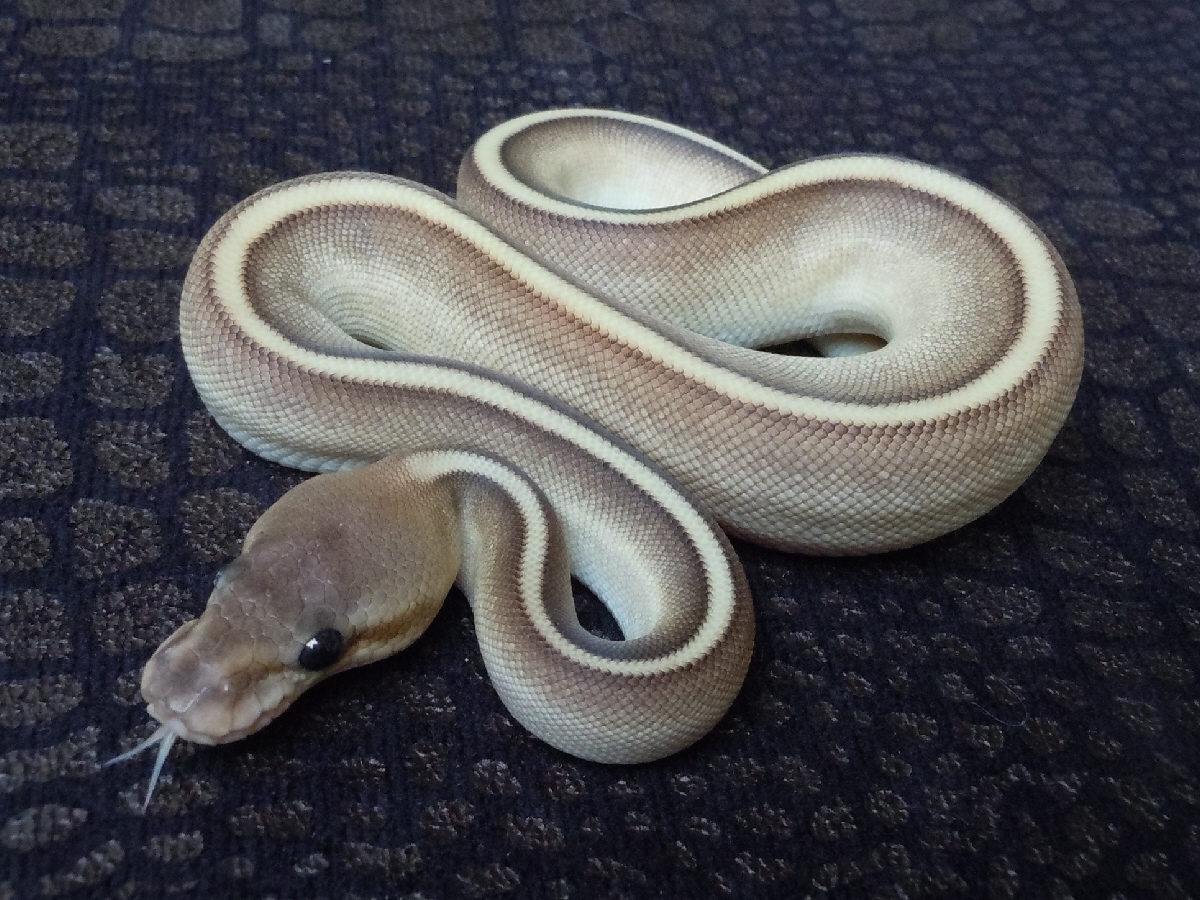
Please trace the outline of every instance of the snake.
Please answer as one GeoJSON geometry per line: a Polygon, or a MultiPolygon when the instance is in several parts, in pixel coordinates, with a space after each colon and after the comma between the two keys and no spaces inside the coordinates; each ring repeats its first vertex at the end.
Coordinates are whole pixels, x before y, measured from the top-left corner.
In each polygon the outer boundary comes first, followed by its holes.
{"type": "Polygon", "coordinates": [[[980,517],[1014,492],[1042,459],[1066,419],[1082,375],[1083,333],[1078,298],[1062,258],[1038,228],[1010,203],[961,176],[920,162],[868,153],[815,157],[769,171],[743,154],[681,126],[619,111],[568,109],[526,114],[484,132],[462,159],[455,198],[402,178],[363,172],[320,173],[272,185],[228,209],[204,236],[185,276],[180,309],[181,347],[195,387],[215,422],[245,447],[270,461],[319,474],[285,493],[248,531],[240,555],[219,574],[204,612],[164,641],[143,669],[142,694],[159,729],[115,761],[158,746],[147,802],[174,740],[221,744],[255,733],[326,676],[397,653],[426,630],[455,583],[467,595],[486,673],[513,719],[556,749],[596,763],[636,764],[668,756],[698,741],[728,712],[749,668],[756,627],[748,583],[728,535],[792,553],[853,555],[890,551],[930,540],[980,517]],[[620,627],[621,639],[600,638],[578,622],[571,579],[593,589],[620,627]]]}

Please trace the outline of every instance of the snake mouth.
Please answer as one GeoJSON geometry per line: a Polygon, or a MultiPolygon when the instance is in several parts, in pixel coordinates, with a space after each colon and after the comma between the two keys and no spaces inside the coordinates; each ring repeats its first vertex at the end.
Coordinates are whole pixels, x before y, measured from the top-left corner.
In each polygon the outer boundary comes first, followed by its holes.
{"type": "Polygon", "coordinates": [[[156,786],[168,756],[176,741],[181,739],[207,745],[236,741],[262,728],[291,704],[291,699],[273,709],[262,713],[245,728],[225,731],[218,740],[211,735],[192,730],[177,714],[163,712],[160,704],[148,703],[148,713],[162,724],[151,736],[134,747],[108,760],[106,766],[127,760],[150,749],[157,748],[156,757],[141,810],[143,814],[147,811],[156,786]]]}
{"type": "MultiPolygon", "coordinates": [[[[224,643],[226,652],[215,659],[200,651],[213,649],[212,636],[203,618],[185,623],[157,649],[143,671],[142,692],[150,716],[162,724],[151,736],[133,748],[109,760],[106,765],[126,760],[154,747],[158,749],[141,812],[147,810],[170,750],[178,739],[209,746],[237,741],[257,731],[285,711],[313,679],[282,665],[266,665],[246,658],[244,653],[230,652],[229,642],[224,643]]],[[[232,649],[245,649],[243,642],[235,641],[232,649]]]]}
{"type": "Polygon", "coordinates": [[[184,625],[159,647],[145,666],[140,687],[150,715],[164,725],[175,736],[198,744],[213,745],[236,741],[260,729],[286,710],[311,680],[311,675],[260,657],[253,639],[228,628],[222,619],[203,617],[184,625]]]}
{"type": "Polygon", "coordinates": [[[231,711],[228,722],[235,723],[227,726],[220,724],[221,718],[207,714],[202,718],[174,712],[167,704],[157,701],[147,703],[147,713],[180,739],[203,745],[212,746],[238,741],[260,730],[284,712],[293,702],[294,696],[270,709],[263,709],[247,721],[231,711]],[[214,718],[218,724],[214,727],[214,718]]]}

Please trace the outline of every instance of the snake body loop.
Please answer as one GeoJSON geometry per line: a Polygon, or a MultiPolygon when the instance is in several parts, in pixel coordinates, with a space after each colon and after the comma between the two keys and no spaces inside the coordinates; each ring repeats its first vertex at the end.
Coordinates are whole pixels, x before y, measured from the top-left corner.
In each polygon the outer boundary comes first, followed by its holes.
{"type": "Polygon", "coordinates": [[[204,238],[186,278],[181,313],[182,346],[197,389],[217,421],[250,450],[290,466],[341,474],[308,482],[270,511],[247,539],[240,575],[217,587],[206,615],[169,640],[147,667],[142,691],[169,733],[209,742],[234,739],[266,722],[318,676],[295,668],[306,642],[346,641],[334,671],[381,656],[419,635],[448,585],[445,566],[402,548],[438,533],[472,602],[489,671],[513,714],[548,742],[593,760],[638,761],[675,751],[710,729],[731,702],[748,664],[754,629],[744,577],[720,529],[687,496],[731,531],[763,544],[812,553],[868,553],[924,541],[978,517],[1016,489],[1043,456],[1072,403],[1082,365],[1082,330],[1075,292],[1059,256],[1030,222],[1002,200],[953,174],[877,155],[822,158],[767,172],[745,157],[689,131],[627,114],[569,109],[523,117],[484,134],[462,163],[457,201],[400,179],[357,173],[312,176],[269,188],[229,210],[204,238]],[[567,573],[570,567],[613,609],[627,640],[602,643],[573,621],[567,573]],[[387,524],[428,503],[431,491],[447,495],[427,527],[393,540],[387,524]],[[216,695],[204,678],[216,672],[243,707],[184,721],[216,695]],[[373,565],[351,586],[338,573],[349,554],[390,553],[400,562],[373,565]],[[808,338],[831,356],[789,356],[754,349],[808,338]],[[309,522],[291,556],[261,536],[309,522]],[[289,594],[263,572],[300,581],[289,594]],[[398,600],[388,578],[416,593],[398,600]],[[270,621],[251,626],[232,607],[270,621]]]}

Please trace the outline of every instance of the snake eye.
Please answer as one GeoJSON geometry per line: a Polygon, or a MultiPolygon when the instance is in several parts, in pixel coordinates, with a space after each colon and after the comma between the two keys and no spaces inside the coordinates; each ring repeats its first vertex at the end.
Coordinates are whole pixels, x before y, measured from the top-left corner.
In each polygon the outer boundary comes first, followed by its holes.
{"type": "Polygon", "coordinates": [[[312,671],[319,671],[331,665],[341,657],[345,646],[345,639],[339,630],[331,628],[326,628],[318,632],[306,642],[301,651],[298,658],[299,665],[303,668],[312,671]]]}

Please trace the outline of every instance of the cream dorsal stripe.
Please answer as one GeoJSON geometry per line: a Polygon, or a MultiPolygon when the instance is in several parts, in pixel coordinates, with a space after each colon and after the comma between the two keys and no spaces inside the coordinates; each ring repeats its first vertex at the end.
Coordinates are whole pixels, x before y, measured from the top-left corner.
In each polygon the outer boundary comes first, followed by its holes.
{"type": "MultiPolygon", "coordinates": [[[[202,252],[216,290],[264,348],[282,337],[315,354],[310,366],[381,384],[403,377],[395,361],[355,340],[495,371],[554,396],[638,447],[674,475],[731,531],[760,542],[813,554],[878,552],[919,543],[973,520],[1010,494],[1039,462],[1070,408],[1082,363],[1082,330],[1073,287],[1055,251],[1019,212],[974,184],[927,166],[886,157],[860,156],[814,160],[759,177],[739,158],[712,160],[716,151],[631,117],[572,111],[527,117],[484,137],[462,166],[459,202],[395,178],[349,173],[290,182],[252,198],[202,252]],[[691,152],[696,172],[683,183],[701,199],[647,212],[602,210],[558,199],[632,176],[620,159],[671,160],[677,175],[691,152]],[[887,343],[880,351],[836,358],[792,357],[754,351],[751,346],[845,332],[875,334],[887,343]],[[515,149],[576,147],[580,158],[552,159],[566,182],[540,188],[516,177],[538,166],[499,149],[530,133],[515,149]],[[555,137],[567,128],[588,137],[555,137]]],[[[301,439],[275,408],[254,409],[240,398],[213,413],[257,451],[305,468],[322,469],[369,461],[404,439],[384,425],[301,439]]],[[[628,192],[638,202],[680,201],[678,192],[656,197],[653,190],[680,182],[647,175],[628,192]]]]}
{"type": "Polygon", "coordinates": [[[219,579],[205,614],[165,642],[144,670],[143,691],[159,729],[160,763],[176,737],[208,743],[235,740],[271,720],[316,679],[397,651],[422,632],[454,579],[469,593],[488,671],[512,715],[549,743],[586,758],[629,763],[670,754],[708,732],[733,700],[749,660],[754,625],[743,573],[714,518],[729,530],[768,545],[815,553],[867,553],[914,544],[974,519],[1011,493],[1039,462],[1067,414],[1081,373],[1082,339],[1078,302],[1060,258],[1033,225],[1005,202],[959,177],[919,164],[880,156],[827,157],[768,172],[734,151],[686,130],[624,113],[571,109],[525,116],[485,134],[462,162],[457,201],[401,179],[356,172],[314,176],[271,187],[229,210],[203,239],[187,275],[181,308],[182,347],[199,394],[219,423],[256,454],[325,474],[288,493],[251,529],[241,555],[219,579]],[[606,643],[578,626],[568,588],[571,569],[603,599],[626,638],[606,643]],[[829,357],[783,356],[754,348],[808,338],[829,357]]]}

